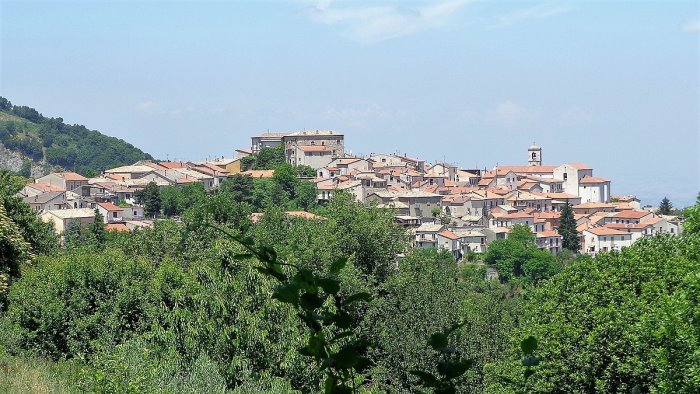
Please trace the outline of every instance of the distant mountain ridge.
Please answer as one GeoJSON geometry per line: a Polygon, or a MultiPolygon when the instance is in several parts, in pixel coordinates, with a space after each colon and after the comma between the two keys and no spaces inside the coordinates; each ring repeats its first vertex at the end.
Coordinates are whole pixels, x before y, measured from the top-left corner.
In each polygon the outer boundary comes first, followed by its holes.
{"type": "Polygon", "coordinates": [[[151,155],[118,138],[105,135],[95,130],[90,130],[82,125],[69,125],[64,123],[62,118],[47,118],[32,107],[14,105],[6,98],[0,97],[0,150],[0,167],[23,173],[27,176],[49,171],[57,167],[87,175],[99,173],[105,169],[133,163],[140,160],[153,160],[151,155]]]}

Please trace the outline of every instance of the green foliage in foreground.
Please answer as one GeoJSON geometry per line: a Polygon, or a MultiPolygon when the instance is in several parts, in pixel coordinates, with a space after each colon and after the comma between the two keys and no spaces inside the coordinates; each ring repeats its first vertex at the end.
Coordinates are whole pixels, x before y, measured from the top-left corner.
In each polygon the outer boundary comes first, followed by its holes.
{"type": "Polygon", "coordinates": [[[700,235],[688,230],[680,237],[662,236],[646,239],[619,253],[602,253],[593,259],[582,259],[565,252],[551,260],[535,261],[534,267],[553,267],[553,272],[526,269],[533,259],[532,234],[518,230],[509,239],[514,249],[499,248],[490,263],[513,270],[505,283],[483,280],[485,266],[470,264],[460,268],[448,254],[434,250],[408,250],[406,234],[393,223],[390,212],[360,205],[339,195],[322,212],[327,221],[288,217],[280,209],[269,209],[254,226],[249,219],[251,204],[226,198],[227,194],[217,193],[183,213],[182,222],[158,221],[152,229],[107,234],[102,250],[87,241],[53,255],[39,254],[31,265],[20,265],[20,276],[9,287],[7,312],[0,316],[0,363],[28,365],[25,375],[38,374],[46,387],[65,385],[68,392],[129,392],[317,392],[325,390],[325,383],[362,392],[447,392],[472,393],[577,392],[699,392],[700,235]],[[255,253],[212,227],[223,228],[250,247],[249,236],[255,240],[255,253]],[[281,268],[268,262],[291,263],[297,268],[281,268]],[[347,302],[355,294],[361,294],[366,302],[347,302]],[[401,260],[393,260],[398,251],[407,251],[401,260]],[[514,275],[518,263],[523,276],[514,275]]]}
{"type": "Polygon", "coordinates": [[[246,248],[249,253],[234,256],[235,261],[255,257],[262,265],[254,268],[261,273],[275,279],[278,283],[271,297],[291,306],[298,311],[297,315],[308,328],[307,345],[298,350],[299,354],[312,358],[325,375],[324,392],[328,394],[355,392],[361,382],[358,378],[372,363],[364,354],[370,343],[351,329],[353,318],[351,314],[354,303],[371,301],[372,297],[369,293],[361,292],[346,296],[340,295],[341,283],[336,277],[347,264],[347,258],[340,258],[332,263],[329,270],[330,276],[315,275],[311,270],[280,261],[274,249],[270,247],[255,247],[253,239],[231,234],[226,234],[246,248]]]}
{"type": "MultiPolygon", "coordinates": [[[[530,294],[519,329],[541,339],[540,354],[543,360],[538,372],[527,385],[527,392],[631,392],[635,387],[642,392],[700,392],[700,372],[698,368],[700,336],[697,301],[700,297],[698,274],[700,270],[700,236],[690,235],[682,237],[662,236],[639,240],[634,246],[617,253],[600,254],[595,259],[574,263],[530,294]]],[[[517,360],[514,356],[510,361],[496,363],[490,375],[494,380],[489,386],[489,392],[507,392],[513,372],[519,369],[517,360]]]]}

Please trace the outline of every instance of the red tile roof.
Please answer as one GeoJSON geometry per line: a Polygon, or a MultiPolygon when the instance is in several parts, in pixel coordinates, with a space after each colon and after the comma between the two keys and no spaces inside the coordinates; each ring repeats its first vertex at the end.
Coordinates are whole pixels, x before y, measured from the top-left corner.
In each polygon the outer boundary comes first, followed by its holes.
{"type": "Polygon", "coordinates": [[[612,216],[616,218],[633,219],[640,219],[653,213],[646,211],[624,210],[619,212],[612,216]]]}
{"type": "Polygon", "coordinates": [[[515,212],[503,216],[506,218],[512,219],[527,218],[532,218],[534,217],[533,214],[529,214],[524,212],[515,212]]]}
{"type": "Polygon", "coordinates": [[[573,206],[574,209],[583,209],[602,208],[614,208],[616,207],[612,204],[604,203],[592,202],[588,202],[586,203],[578,204],[573,206]]]}
{"type": "Polygon", "coordinates": [[[582,178],[579,181],[580,184],[595,184],[609,182],[609,180],[599,177],[592,177],[586,176],[582,178]]]}
{"type": "Polygon", "coordinates": [[[326,152],[332,150],[328,147],[324,146],[306,145],[302,145],[304,146],[298,146],[298,148],[305,152],[326,152]]]}
{"type": "Polygon", "coordinates": [[[568,165],[578,170],[591,170],[593,169],[589,166],[583,163],[568,163],[568,165]]]}
{"type": "Polygon", "coordinates": [[[84,181],[88,180],[88,179],[79,174],[78,174],[74,172],[65,172],[61,173],[57,173],[58,176],[61,177],[66,180],[71,181],[84,181]]]}
{"type": "Polygon", "coordinates": [[[254,178],[272,178],[274,174],[274,170],[251,170],[249,171],[245,171],[240,174],[244,175],[248,175],[254,178]]]}
{"type": "Polygon", "coordinates": [[[584,230],[599,236],[608,235],[625,235],[629,234],[629,233],[606,227],[593,227],[586,230],[584,230]]]}
{"type": "Polygon", "coordinates": [[[125,224],[121,223],[114,223],[110,224],[106,224],[106,230],[109,231],[128,232],[129,230],[127,226],[125,224]]]}
{"type": "Polygon", "coordinates": [[[36,183],[31,183],[27,184],[28,187],[45,192],[58,192],[63,191],[63,188],[53,185],[47,183],[39,182],[34,182],[36,183]]]}
{"type": "Polygon", "coordinates": [[[443,230],[442,232],[438,233],[438,235],[453,240],[457,240],[461,238],[456,234],[451,231],[447,230],[443,230]]]}
{"type": "Polygon", "coordinates": [[[112,211],[123,211],[124,209],[120,207],[113,204],[113,203],[108,202],[106,203],[100,203],[96,204],[98,205],[104,209],[111,212],[112,211]]]}

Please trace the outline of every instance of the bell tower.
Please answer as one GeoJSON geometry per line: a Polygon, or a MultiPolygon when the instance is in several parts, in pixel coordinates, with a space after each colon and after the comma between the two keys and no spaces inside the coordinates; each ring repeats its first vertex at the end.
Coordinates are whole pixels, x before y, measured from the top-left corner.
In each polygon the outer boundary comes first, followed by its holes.
{"type": "Polygon", "coordinates": [[[541,166],[542,164],[542,156],[541,158],[542,151],[541,147],[538,146],[533,143],[528,149],[528,165],[531,166],[541,166]]]}

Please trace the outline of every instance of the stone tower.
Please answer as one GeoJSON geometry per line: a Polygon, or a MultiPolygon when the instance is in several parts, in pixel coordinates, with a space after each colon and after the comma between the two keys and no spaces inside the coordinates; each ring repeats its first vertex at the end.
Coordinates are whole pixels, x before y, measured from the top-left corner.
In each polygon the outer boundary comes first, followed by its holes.
{"type": "Polygon", "coordinates": [[[528,165],[531,166],[538,166],[542,165],[542,151],[541,147],[538,146],[533,143],[528,149],[528,165]]]}

